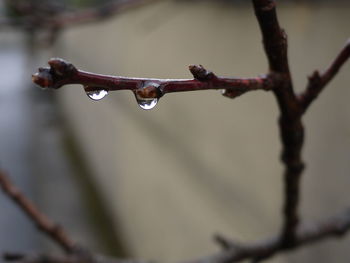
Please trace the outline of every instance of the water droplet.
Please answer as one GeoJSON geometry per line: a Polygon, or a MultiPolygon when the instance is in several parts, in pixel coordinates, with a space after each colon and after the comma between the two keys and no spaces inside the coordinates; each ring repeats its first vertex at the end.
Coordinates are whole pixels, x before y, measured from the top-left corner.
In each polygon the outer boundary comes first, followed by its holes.
{"type": "Polygon", "coordinates": [[[159,97],[161,97],[161,93],[159,89],[159,83],[147,82],[145,83],[144,83],[143,87],[135,91],[134,91],[137,102],[140,107],[145,110],[149,110],[154,108],[157,104],[159,100],[159,97]]]}
{"type": "Polygon", "coordinates": [[[154,108],[158,102],[158,98],[151,98],[149,99],[137,99],[137,101],[140,107],[145,110],[149,110],[154,108]]]}
{"type": "Polygon", "coordinates": [[[87,96],[91,99],[97,101],[102,99],[109,94],[108,93],[108,92],[109,91],[101,89],[103,90],[96,90],[90,91],[86,91],[87,96]]]}

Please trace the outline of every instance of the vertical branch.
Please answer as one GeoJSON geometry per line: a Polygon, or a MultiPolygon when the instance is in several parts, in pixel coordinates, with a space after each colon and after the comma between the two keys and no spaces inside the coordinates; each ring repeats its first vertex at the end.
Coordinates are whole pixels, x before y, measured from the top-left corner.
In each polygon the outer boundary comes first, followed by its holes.
{"type": "Polygon", "coordinates": [[[253,0],[254,9],[262,34],[263,38],[263,42],[265,51],[268,58],[269,66],[271,71],[289,73],[289,68],[287,54],[287,40],[285,32],[280,28],[276,12],[276,5],[275,1],[271,0],[253,0]]]}
{"type": "Polygon", "coordinates": [[[303,143],[304,131],[301,119],[301,108],[298,100],[294,92],[289,67],[287,52],[287,37],[284,31],[279,25],[276,12],[276,3],[272,0],[253,0],[254,10],[259,23],[263,38],[263,42],[266,54],[268,59],[270,72],[276,73],[280,75],[280,82],[273,91],[278,103],[280,111],[280,116],[279,123],[282,142],[282,161],[285,165],[284,180],[285,187],[284,214],[284,220],[281,238],[283,247],[293,247],[296,240],[296,232],[299,221],[298,207],[299,199],[299,190],[300,178],[304,166],[301,157],[301,151],[303,143]]]}

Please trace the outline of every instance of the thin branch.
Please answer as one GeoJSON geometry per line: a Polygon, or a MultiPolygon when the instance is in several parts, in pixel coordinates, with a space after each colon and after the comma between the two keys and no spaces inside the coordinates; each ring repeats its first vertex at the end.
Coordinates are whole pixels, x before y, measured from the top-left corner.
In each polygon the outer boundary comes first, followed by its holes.
{"type": "Polygon", "coordinates": [[[214,255],[197,260],[188,263],[204,262],[219,263],[238,262],[247,259],[261,260],[290,249],[295,249],[304,245],[311,244],[321,240],[333,237],[342,237],[350,228],[350,207],[343,212],[334,217],[328,219],[318,223],[314,223],[300,228],[296,233],[296,239],[293,248],[287,248],[283,246],[283,240],[278,236],[257,242],[253,243],[245,244],[232,240],[230,240],[222,236],[217,236],[216,241],[222,246],[224,250],[214,255]]]}
{"type": "Polygon", "coordinates": [[[78,9],[73,11],[67,11],[67,7],[56,2],[48,1],[41,2],[35,1],[23,1],[7,0],[5,3],[9,9],[13,10],[17,14],[14,16],[0,17],[0,30],[9,27],[18,28],[26,31],[31,34],[34,34],[39,31],[44,31],[47,35],[41,40],[44,43],[52,44],[56,40],[63,28],[89,23],[102,21],[129,10],[154,2],[159,0],[113,0],[95,7],[78,9]]]}
{"type": "Polygon", "coordinates": [[[52,20],[55,17],[59,14],[65,12],[65,8],[60,4],[55,3],[51,1],[45,1],[39,2],[35,0],[28,0],[24,1],[18,0],[5,0],[5,6],[8,10],[10,14],[6,16],[3,16],[2,20],[0,20],[0,27],[10,25],[14,27],[18,27],[24,29],[40,30],[41,29],[51,29],[53,25],[52,20]]]}
{"type": "Polygon", "coordinates": [[[8,262],[35,263],[148,263],[145,261],[129,259],[121,259],[111,258],[95,254],[96,255],[92,255],[86,256],[86,254],[74,254],[62,256],[55,256],[43,254],[32,254],[16,253],[12,253],[6,252],[8,253],[4,253],[2,257],[4,261],[8,262]]]}
{"type": "Polygon", "coordinates": [[[24,27],[33,26],[40,27],[36,29],[50,29],[53,27],[58,27],[60,28],[105,20],[123,12],[134,9],[158,0],[113,0],[98,6],[67,11],[66,8],[58,7],[50,2],[41,2],[43,3],[34,2],[16,1],[10,0],[5,3],[12,9],[15,10],[18,16],[12,17],[1,17],[0,22],[0,27],[5,26],[20,26],[24,27]]]}
{"type": "Polygon", "coordinates": [[[4,173],[0,171],[0,185],[4,193],[8,195],[21,209],[37,227],[40,230],[47,235],[60,246],[68,253],[73,253],[79,250],[77,244],[70,239],[61,226],[52,222],[49,218],[40,212],[35,205],[22,194],[17,187],[15,187],[4,173]]]}
{"type": "Polygon", "coordinates": [[[33,254],[13,253],[4,253],[3,256],[3,260],[9,262],[33,263],[74,263],[85,262],[87,261],[82,261],[80,257],[74,255],[70,256],[69,255],[65,256],[53,256],[41,254],[33,254]]]}
{"type": "Polygon", "coordinates": [[[350,55],[350,39],[349,39],[336,58],[324,72],[320,73],[316,71],[309,77],[309,81],[305,91],[301,95],[300,93],[299,99],[304,111],[305,112],[313,101],[314,101],[324,88],[333,78],[338,72],[345,62],[349,59],[350,55]]]}
{"type": "Polygon", "coordinates": [[[223,94],[231,98],[253,90],[269,90],[273,88],[275,79],[272,75],[253,78],[230,78],[218,77],[213,73],[208,71],[201,66],[191,65],[189,68],[195,79],[160,79],[138,78],[129,78],[117,76],[100,75],[79,70],[71,64],[61,59],[54,58],[48,61],[50,68],[39,68],[39,72],[33,75],[32,80],[37,84],[44,88],[50,88],[57,89],[68,84],[79,84],[83,85],[86,91],[105,90],[109,91],[122,90],[130,90],[134,92],[139,96],[143,98],[158,98],[168,93],[200,90],[217,89],[223,89],[228,91],[223,94]]]}

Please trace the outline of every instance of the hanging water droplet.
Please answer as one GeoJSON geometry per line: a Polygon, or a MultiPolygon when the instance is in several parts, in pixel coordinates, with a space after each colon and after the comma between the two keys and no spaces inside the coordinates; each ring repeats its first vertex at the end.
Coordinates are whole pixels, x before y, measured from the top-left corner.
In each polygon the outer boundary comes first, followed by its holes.
{"type": "Polygon", "coordinates": [[[103,90],[96,90],[90,91],[86,91],[87,96],[91,99],[97,101],[102,99],[109,94],[108,93],[108,92],[109,91],[101,89],[103,90]]]}
{"type": "Polygon", "coordinates": [[[135,91],[134,91],[137,102],[140,107],[145,110],[149,110],[154,108],[157,104],[159,100],[159,97],[161,97],[161,92],[159,89],[159,83],[147,82],[145,83],[144,83],[143,87],[135,91]]]}
{"type": "Polygon", "coordinates": [[[137,99],[137,101],[140,107],[145,110],[149,110],[154,108],[158,102],[158,98],[154,98],[152,99],[137,99]]]}

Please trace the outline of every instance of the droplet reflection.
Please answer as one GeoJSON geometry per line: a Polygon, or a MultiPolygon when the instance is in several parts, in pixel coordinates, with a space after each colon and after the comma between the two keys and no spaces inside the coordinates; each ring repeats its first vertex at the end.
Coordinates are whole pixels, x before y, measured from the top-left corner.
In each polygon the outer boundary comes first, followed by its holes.
{"type": "Polygon", "coordinates": [[[153,99],[149,98],[151,99],[137,99],[138,104],[142,109],[147,110],[153,109],[157,104],[158,102],[158,98],[151,98],[153,99]]]}
{"type": "Polygon", "coordinates": [[[157,104],[161,93],[159,89],[159,83],[147,82],[145,83],[144,83],[143,87],[135,91],[134,91],[137,102],[140,107],[145,110],[150,110],[154,108],[157,104]]]}
{"type": "Polygon", "coordinates": [[[103,90],[86,91],[87,96],[91,99],[95,101],[98,101],[102,99],[109,94],[108,93],[108,92],[109,91],[101,89],[103,90]]]}

